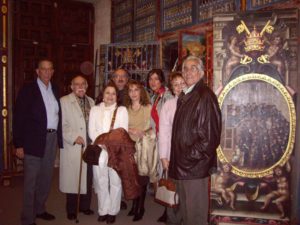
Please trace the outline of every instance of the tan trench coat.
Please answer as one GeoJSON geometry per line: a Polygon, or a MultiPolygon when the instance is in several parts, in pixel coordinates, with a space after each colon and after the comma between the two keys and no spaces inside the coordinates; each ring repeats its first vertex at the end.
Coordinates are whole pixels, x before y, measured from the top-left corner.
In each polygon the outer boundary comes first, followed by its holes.
{"type": "MultiPolygon", "coordinates": [[[[60,99],[62,111],[62,124],[63,144],[64,148],[60,152],[59,187],[60,191],[64,193],[77,193],[78,191],[79,176],[80,162],[81,145],[72,145],[78,136],[82,136],[87,144],[86,139],[87,129],[84,117],[81,109],[78,103],[74,93],[72,93],[66,96],[65,96],[60,99]]],[[[81,189],[80,194],[86,194],[86,184],[87,166],[84,161],[82,164],[81,189]]],[[[93,98],[87,97],[91,107],[94,105],[93,98]]]]}

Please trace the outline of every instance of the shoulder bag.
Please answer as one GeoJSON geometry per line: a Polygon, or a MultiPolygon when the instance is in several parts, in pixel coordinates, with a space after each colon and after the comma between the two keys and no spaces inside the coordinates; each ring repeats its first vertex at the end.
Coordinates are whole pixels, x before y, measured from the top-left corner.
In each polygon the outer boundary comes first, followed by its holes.
{"type": "MultiPolygon", "coordinates": [[[[98,165],[99,157],[102,150],[101,147],[96,144],[91,144],[87,146],[82,156],[82,159],[88,164],[94,165],[98,165]]],[[[114,110],[112,120],[111,122],[110,129],[111,131],[113,128],[116,117],[116,115],[118,107],[114,110]]]]}

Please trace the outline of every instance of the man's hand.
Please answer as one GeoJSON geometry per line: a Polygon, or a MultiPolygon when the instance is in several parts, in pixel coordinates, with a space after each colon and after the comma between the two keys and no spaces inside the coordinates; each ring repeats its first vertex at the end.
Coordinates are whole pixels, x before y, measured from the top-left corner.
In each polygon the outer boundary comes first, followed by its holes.
{"type": "Polygon", "coordinates": [[[22,148],[16,148],[16,154],[15,152],[16,156],[20,159],[23,159],[24,157],[24,149],[22,148]]]}
{"type": "Polygon", "coordinates": [[[166,170],[168,170],[169,164],[169,160],[165,159],[167,158],[162,158],[161,160],[163,169],[166,170]]]}
{"type": "Polygon", "coordinates": [[[78,136],[74,142],[74,144],[83,145],[85,145],[84,139],[80,136],[78,136]]]}

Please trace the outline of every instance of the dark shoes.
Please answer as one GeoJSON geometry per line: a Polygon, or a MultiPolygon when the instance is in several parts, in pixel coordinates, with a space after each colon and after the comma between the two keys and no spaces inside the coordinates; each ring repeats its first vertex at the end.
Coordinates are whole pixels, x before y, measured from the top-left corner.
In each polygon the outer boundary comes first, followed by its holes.
{"type": "Polygon", "coordinates": [[[55,216],[45,211],[44,213],[38,214],[36,215],[36,219],[37,218],[49,221],[52,220],[56,219],[55,218],[55,216]]]}
{"type": "Polygon", "coordinates": [[[158,218],[157,222],[159,222],[166,223],[167,221],[167,213],[166,208],[162,216],[158,218]]]}
{"type": "Polygon", "coordinates": [[[138,221],[142,219],[144,214],[145,210],[146,209],[142,208],[135,214],[134,213],[133,221],[138,221]]]}
{"type": "MultiPolygon", "coordinates": [[[[88,210],[80,210],[78,211],[86,215],[93,215],[94,213],[94,211],[90,209],[86,209],[88,210]]],[[[67,213],[67,218],[70,220],[75,220],[76,218],[76,213],[67,213]]]]}
{"type": "Polygon", "coordinates": [[[38,225],[35,223],[31,223],[33,224],[28,224],[31,225],[38,225]]]}
{"type": "Polygon", "coordinates": [[[129,212],[128,212],[127,216],[134,216],[135,214],[135,210],[133,206],[129,212]]]}
{"type": "Polygon", "coordinates": [[[67,216],[68,219],[71,220],[75,220],[76,218],[76,214],[74,213],[68,213],[67,216]]]}
{"type": "Polygon", "coordinates": [[[107,224],[111,224],[115,223],[116,217],[117,216],[107,215],[102,215],[104,216],[99,216],[98,219],[99,222],[104,222],[105,220],[107,224]]]}
{"type": "Polygon", "coordinates": [[[106,222],[107,224],[111,224],[115,223],[116,217],[117,216],[108,215],[106,222]]]}
{"type": "Polygon", "coordinates": [[[132,202],[132,206],[130,210],[127,215],[128,216],[134,216],[136,211],[137,205],[137,199],[133,199],[132,202]]]}
{"type": "Polygon", "coordinates": [[[104,215],[102,216],[98,216],[98,220],[99,222],[103,222],[107,220],[108,215],[104,215]]]}
{"type": "Polygon", "coordinates": [[[126,202],[122,201],[121,200],[121,205],[120,206],[121,210],[126,210],[127,208],[127,206],[126,202]]]}
{"type": "Polygon", "coordinates": [[[86,215],[93,215],[94,213],[94,211],[90,209],[86,209],[88,210],[79,210],[79,212],[81,212],[86,215]]]}

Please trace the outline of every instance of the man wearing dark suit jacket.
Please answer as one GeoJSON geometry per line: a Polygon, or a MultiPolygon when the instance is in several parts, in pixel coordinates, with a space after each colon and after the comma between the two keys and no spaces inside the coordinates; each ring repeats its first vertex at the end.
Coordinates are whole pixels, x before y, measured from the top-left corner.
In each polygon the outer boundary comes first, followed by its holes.
{"type": "Polygon", "coordinates": [[[25,85],[19,92],[15,106],[13,121],[13,139],[16,150],[16,154],[20,159],[24,159],[24,189],[23,208],[21,218],[22,225],[36,225],[35,220],[37,218],[48,220],[53,220],[56,218],[45,210],[45,204],[50,190],[53,172],[54,162],[56,154],[57,144],[62,148],[61,112],[58,93],[58,88],[51,83],[51,79],[54,73],[53,64],[50,60],[40,60],[36,72],[38,76],[36,81],[25,85]]]}

